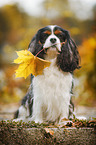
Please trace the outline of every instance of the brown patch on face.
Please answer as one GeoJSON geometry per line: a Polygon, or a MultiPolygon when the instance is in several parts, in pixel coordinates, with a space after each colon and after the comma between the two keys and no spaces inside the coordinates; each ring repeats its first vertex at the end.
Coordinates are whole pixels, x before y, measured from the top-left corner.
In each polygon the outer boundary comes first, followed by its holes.
{"type": "Polygon", "coordinates": [[[38,43],[41,45],[42,43],[40,41],[40,39],[38,43]]]}
{"type": "Polygon", "coordinates": [[[47,30],[43,33],[50,35],[52,33],[48,30],[47,30]]]}
{"type": "Polygon", "coordinates": [[[62,33],[60,30],[57,30],[53,33],[55,33],[55,35],[62,33]]]}
{"type": "Polygon", "coordinates": [[[66,41],[61,43],[61,45],[65,44],[67,40],[66,41]]]}

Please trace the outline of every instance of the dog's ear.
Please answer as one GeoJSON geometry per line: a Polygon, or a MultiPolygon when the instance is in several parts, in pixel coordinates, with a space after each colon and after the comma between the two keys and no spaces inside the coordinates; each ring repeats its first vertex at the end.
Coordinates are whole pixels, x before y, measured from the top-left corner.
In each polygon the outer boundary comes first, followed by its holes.
{"type": "MultiPolygon", "coordinates": [[[[40,31],[38,31],[36,35],[35,33],[35,35],[31,41],[28,47],[28,50],[34,55],[35,55],[42,49],[43,49],[43,45],[41,43],[39,39],[40,39],[40,31]]],[[[42,51],[38,56],[38,57],[43,58],[43,53],[45,52],[42,51]]]]}
{"type": "Polygon", "coordinates": [[[79,51],[78,53],[77,47],[75,43],[70,36],[68,31],[65,31],[66,37],[65,45],[64,43],[62,46],[61,51],[57,58],[57,65],[60,66],[61,69],[66,72],[72,72],[76,69],[79,69],[80,68],[79,64],[80,60],[79,51]]]}
{"type": "Polygon", "coordinates": [[[36,45],[36,34],[31,41],[28,47],[28,50],[32,53],[34,54],[36,45]]]}

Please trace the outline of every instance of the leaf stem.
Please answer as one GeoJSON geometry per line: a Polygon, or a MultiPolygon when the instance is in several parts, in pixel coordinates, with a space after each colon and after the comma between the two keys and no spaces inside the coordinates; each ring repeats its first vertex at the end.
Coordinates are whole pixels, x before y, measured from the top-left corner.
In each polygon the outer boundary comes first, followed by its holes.
{"type": "Polygon", "coordinates": [[[35,56],[37,57],[39,54],[40,53],[44,50],[44,49],[49,48],[55,45],[60,44],[65,44],[65,42],[61,42],[63,43],[57,43],[50,45],[52,46],[46,47],[45,47],[38,52],[35,56]]]}
{"type": "Polygon", "coordinates": [[[37,57],[39,53],[41,53],[45,48],[41,49],[35,56],[37,57]]]}

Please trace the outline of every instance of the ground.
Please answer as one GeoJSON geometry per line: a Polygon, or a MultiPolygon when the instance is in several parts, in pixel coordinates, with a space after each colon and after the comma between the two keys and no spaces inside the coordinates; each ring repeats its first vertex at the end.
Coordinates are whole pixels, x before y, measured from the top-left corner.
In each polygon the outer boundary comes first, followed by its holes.
{"type": "MultiPolygon", "coordinates": [[[[41,144],[48,145],[46,144],[55,145],[59,145],[57,144],[64,145],[92,145],[90,144],[95,145],[96,143],[96,108],[92,108],[81,106],[76,107],[76,115],[79,116],[79,115],[87,117],[87,119],[89,118],[89,120],[79,120],[78,119],[70,120],[72,122],[68,122],[65,126],[63,122],[60,125],[52,123],[48,124],[49,123],[41,124],[37,124],[34,122],[27,122],[29,123],[23,122],[14,122],[11,120],[9,119],[13,119],[13,115],[19,106],[19,104],[17,103],[12,104],[0,105],[0,120],[4,120],[2,121],[0,121],[0,145],[37,145],[43,145],[41,144]]],[[[62,120],[65,121],[66,121],[66,119],[62,120]]]]}

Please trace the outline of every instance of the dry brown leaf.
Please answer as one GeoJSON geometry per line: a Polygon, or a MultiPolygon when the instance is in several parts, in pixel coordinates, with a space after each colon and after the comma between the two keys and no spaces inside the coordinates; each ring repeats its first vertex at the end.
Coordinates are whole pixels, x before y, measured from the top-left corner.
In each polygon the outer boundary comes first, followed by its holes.
{"type": "Polygon", "coordinates": [[[54,135],[54,131],[52,131],[52,130],[48,128],[44,128],[46,132],[47,133],[48,133],[53,136],[54,135]]]}

